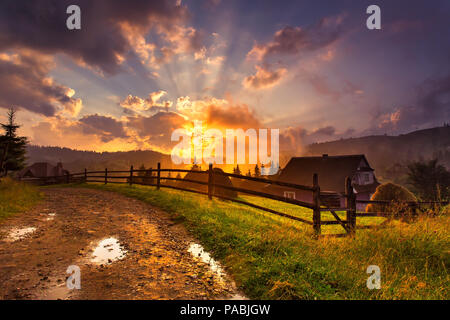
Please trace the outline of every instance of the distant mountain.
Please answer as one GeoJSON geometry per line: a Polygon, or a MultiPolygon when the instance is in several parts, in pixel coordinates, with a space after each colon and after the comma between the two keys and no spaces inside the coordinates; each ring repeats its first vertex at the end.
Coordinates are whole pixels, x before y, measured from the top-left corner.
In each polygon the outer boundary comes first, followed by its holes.
{"type": "Polygon", "coordinates": [[[450,169],[450,126],[446,126],[416,131],[410,133],[397,136],[390,136],[384,135],[345,139],[322,143],[316,143],[309,145],[306,149],[306,155],[319,155],[326,154],[333,155],[356,154],[365,154],[369,162],[374,169],[377,177],[383,180],[391,180],[400,183],[405,183],[406,165],[413,161],[437,158],[440,163],[450,169]]]}
{"type": "Polygon", "coordinates": [[[48,162],[55,165],[58,162],[62,162],[65,169],[67,169],[71,172],[81,172],[86,168],[89,170],[104,170],[106,167],[109,170],[128,170],[132,164],[136,170],[142,163],[147,168],[156,168],[158,162],[161,162],[161,166],[167,168],[172,167],[172,162],[170,156],[159,152],[148,150],[143,151],[113,152],[105,152],[81,151],[67,148],[35,146],[28,146],[27,149],[28,164],[39,162],[48,162]]]}
{"type": "MultiPolygon", "coordinates": [[[[445,126],[411,132],[407,134],[396,136],[390,136],[384,135],[345,139],[321,143],[315,143],[307,146],[304,155],[318,155],[327,154],[332,155],[365,154],[380,181],[390,180],[398,183],[405,184],[406,167],[409,162],[434,158],[438,158],[439,162],[450,169],[450,126],[445,126]]],[[[79,172],[85,169],[92,170],[103,170],[107,168],[111,170],[129,170],[131,164],[137,169],[142,163],[147,168],[155,168],[160,161],[163,168],[175,168],[169,155],[150,150],[140,151],[118,152],[104,152],[80,151],[67,148],[34,146],[27,146],[28,163],[41,162],[48,162],[54,165],[60,161],[71,172],[79,172]]],[[[291,158],[280,153],[280,165],[286,162],[291,158]]],[[[242,172],[246,173],[248,169],[253,169],[253,166],[246,166],[241,166],[242,172]]],[[[224,170],[231,172],[231,168],[224,168],[224,170]]]]}

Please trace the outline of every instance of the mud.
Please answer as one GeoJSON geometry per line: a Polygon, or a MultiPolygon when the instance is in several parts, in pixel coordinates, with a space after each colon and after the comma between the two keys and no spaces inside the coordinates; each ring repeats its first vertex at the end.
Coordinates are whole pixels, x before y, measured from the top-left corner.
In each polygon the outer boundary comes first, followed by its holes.
{"type": "Polygon", "coordinates": [[[192,254],[192,244],[199,243],[185,229],[182,225],[173,221],[168,214],[141,201],[110,192],[78,188],[52,188],[44,190],[46,199],[29,211],[5,220],[0,226],[0,298],[5,299],[231,299],[242,298],[232,280],[220,266],[200,247],[193,247],[198,250],[197,257],[192,254]],[[66,285],[68,275],[65,270],[71,265],[79,266],[81,273],[81,289],[68,289],[66,285]],[[11,231],[34,227],[35,229],[15,239],[11,238],[11,231]]]}

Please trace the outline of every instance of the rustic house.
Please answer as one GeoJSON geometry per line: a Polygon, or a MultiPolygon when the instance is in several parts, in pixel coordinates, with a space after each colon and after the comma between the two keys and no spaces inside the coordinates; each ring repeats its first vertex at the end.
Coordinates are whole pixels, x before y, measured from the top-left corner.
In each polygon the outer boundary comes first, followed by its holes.
{"type": "MultiPolygon", "coordinates": [[[[321,156],[305,157],[298,157],[292,158],[281,172],[278,181],[280,181],[303,185],[311,186],[313,182],[313,174],[317,173],[321,192],[325,191],[327,194],[320,197],[323,204],[333,207],[341,207],[345,206],[345,198],[341,195],[345,194],[345,185],[346,177],[351,178],[353,189],[356,194],[357,200],[369,200],[379,184],[374,174],[374,169],[370,167],[369,163],[364,155],[354,155],[332,156],[325,154],[321,156]]],[[[312,203],[312,192],[272,185],[266,188],[266,191],[274,194],[312,203]]],[[[364,210],[365,205],[361,204],[357,209],[364,210]]]]}
{"type": "Polygon", "coordinates": [[[60,176],[64,176],[70,172],[64,169],[61,162],[58,162],[56,166],[54,166],[46,162],[37,162],[23,169],[17,174],[20,179],[35,178],[40,178],[60,176]]]}

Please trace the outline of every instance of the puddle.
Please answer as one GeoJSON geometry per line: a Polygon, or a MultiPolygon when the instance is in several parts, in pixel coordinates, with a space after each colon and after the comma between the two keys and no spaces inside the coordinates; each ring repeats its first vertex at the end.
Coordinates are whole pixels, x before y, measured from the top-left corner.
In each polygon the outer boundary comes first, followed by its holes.
{"type": "Polygon", "coordinates": [[[116,238],[112,237],[103,240],[99,242],[92,255],[91,262],[98,264],[109,264],[113,262],[124,258],[127,252],[121,245],[119,241],[116,238]]]}
{"type": "Polygon", "coordinates": [[[47,300],[66,300],[70,298],[73,292],[73,290],[68,289],[66,283],[62,283],[54,286],[44,291],[38,299],[47,300]]]}
{"type": "MultiPolygon", "coordinates": [[[[188,250],[192,255],[193,257],[198,258],[209,266],[210,269],[218,279],[224,284],[227,282],[223,280],[226,274],[226,273],[220,265],[220,264],[213,259],[208,252],[204,250],[204,248],[200,245],[195,243],[191,243],[188,250]]],[[[245,296],[235,291],[231,296],[225,297],[223,299],[232,300],[248,300],[245,296]]],[[[233,289],[236,285],[231,280],[233,289]]]]}
{"type": "Polygon", "coordinates": [[[12,228],[9,232],[8,237],[7,235],[6,241],[12,242],[15,241],[25,238],[27,235],[32,233],[37,230],[36,229],[35,227],[28,227],[24,228],[12,228]]]}
{"type": "Polygon", "coordinates": [[[47,219],[46,217],[46,221],[50,221],[55,219],[54,218],[56,214],[56,213],[49,213],[47,219]]]}
{"type": "Polygon", "coordinates": [[[220,278],[222,278],[225,274],[224,270],[222,268],[219,263],[214,260],[209,254],[201,245],[194,243],[193,243],[189,246],[188,250],[193,256],[200,259],[209,266],[210,270],[216,275],[220,278]]]}

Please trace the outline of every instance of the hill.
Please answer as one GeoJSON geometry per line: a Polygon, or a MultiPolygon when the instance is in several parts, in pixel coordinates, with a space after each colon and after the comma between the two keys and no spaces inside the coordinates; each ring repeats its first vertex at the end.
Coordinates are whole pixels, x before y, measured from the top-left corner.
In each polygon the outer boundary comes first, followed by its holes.
{"type": "Polygon", "coordinates": [[[446,126],[416,131],[410,133],[397,136],[391,136],[383,135],[344,139],[328,142],[311,144],[306,149],[306,155],[317,155],[328,154],[333,155],[356,154],[365,154],[371,165],[376,171],[377,177],[382,180],[392,180],[398,183],[405,183],[406,165],[412,161],[425,160],[433,158],[437,158],[440,163],[450,169],[450,126],[446,126]]]}
{"type": "Polygon", "coordinates": [[[35,146],[27,146],[27,163],[31,164],[35,162],[48,162],[55,165],[58,162],[62,162],[64,167],[71,172],[78,172],[83,171],[85,167],[89,170],[104,170],[106,167],[110,170],[128,170],[132,164],[136,169],[143,163],[147,168],[151,167],[156,168],[158,161],[164,167],[172,167],[172,162],[170,156],[159,152],[148,150],[143,150],[123,152],[105,152],[81,151],[67,148],[35,146]]]}

